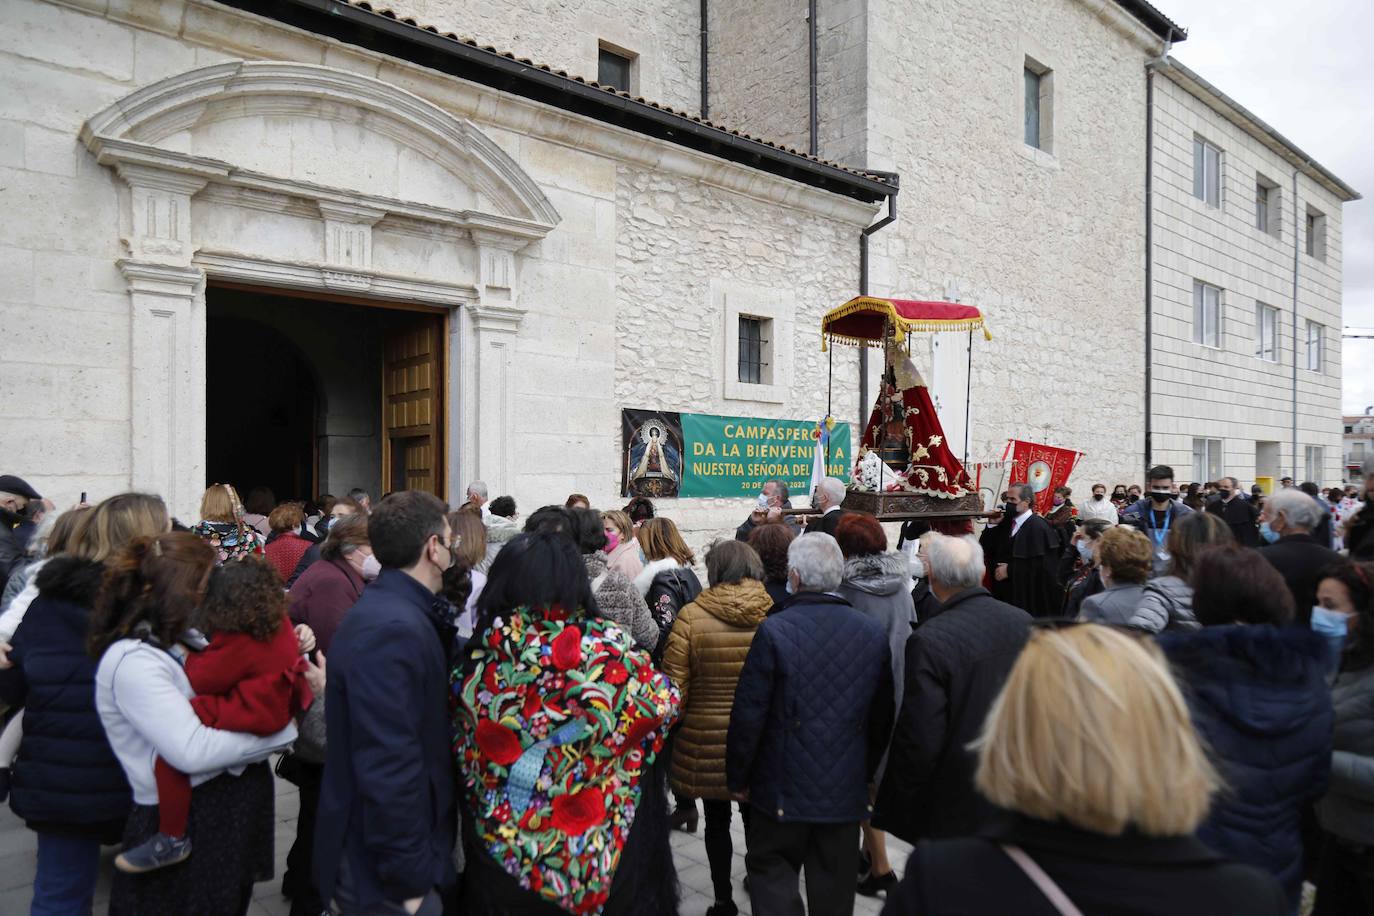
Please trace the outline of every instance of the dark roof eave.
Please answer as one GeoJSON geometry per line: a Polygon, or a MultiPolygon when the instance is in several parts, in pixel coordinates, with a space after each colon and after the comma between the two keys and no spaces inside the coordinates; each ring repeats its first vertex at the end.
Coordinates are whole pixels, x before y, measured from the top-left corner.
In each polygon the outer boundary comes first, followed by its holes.
{"type": "Polygon", "coordinates": [[[1173,43],[1185,41],[1188,35],[1187,30],[1171,20],[1160,10],[1146,0],[1116,0],[1118,6],[1134,17],[1161,39],[1173,43]]]}
{"type": "Polygon", "coordinates": [[[578,80],[339,0],[219,0],[225,5],[483,85],[831,192],[872,203],[897,194],[897,184],[804,156],[578,80]]]}

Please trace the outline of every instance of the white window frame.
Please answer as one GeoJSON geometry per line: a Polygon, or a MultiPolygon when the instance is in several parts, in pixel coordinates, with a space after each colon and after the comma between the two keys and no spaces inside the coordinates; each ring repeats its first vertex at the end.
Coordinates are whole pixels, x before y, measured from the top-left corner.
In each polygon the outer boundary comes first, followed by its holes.
{"type": "Polygon", "coordinates": [[[1223,439],[1193,438],[1192,443],[1192,480],[1199,483],[1218,480],[1224,473],[1223,461],[1223,439]]]}
{"type": "Polygon", "coordinates": [[[1304,480],[1316,483],[1320,486],[1324,483],[1322,476],[1324,472],[1324,447],[1307,445],[1304,449],[1304,480]]]}
{"type": "Polygon", "coordinates": [[[1202,137],[1194,135],[1194,181],[1193,196],[1214,208],[1220,208],[1222,200],[1223,153],[1219,147],[1202,137]]]}
{"type": "Polygon", "coordinates": [[[1275,363],[1279,362],[1279,324],[1280,309],[1257,301],[1255,323],[1256,355],[1259,359],[1275,363]]]}
{"type": "Polygon", "coordinates": [[[1222,289],[1195,278],[1193,289],[1193,343],[1215,349],[1221,349],[1224,340],[1222,325],[1222,289]],[[1210,294],[1212,303],[1207,302],[1210,294]]]}
{"type": "Polygon", "coordinates": [[[1280,189],[1277,184],[1262,174],[1256,173],[1255,205],[1255,224],[1257,230],[1275,238],[1279,238],[1282,212],[1280,189]]]}
{"type": "Polygon", "coordinates": [[[1327,253],[1327,216],[1323,213],[1310,206],[1306,210],[1306,216],[1304,229],[1305,235],[1305,253],[1316,260],[1325,262],[1327,253]]]}
{"type": "Polygon", "coordinates": [[[783,291],[721,279],[712,279],[710,286],[711,308],[723,317],[722,397],[727,400],[746,401],[774,404],[787,403],[790,397],[793,355],[792,351],[793,321],[788,308],[788,295],[783,291]],[[764,339],[762,383],[739,382],[739,320],[742,316],[764,321],[762,331],[764,339]]]}
{"type": "Polygon", "coordinates": [[[1318,322],[1308,319],[1305,326],[1306,367],[1310,372],[1325,373],[1325,326],[1318,322]]]}

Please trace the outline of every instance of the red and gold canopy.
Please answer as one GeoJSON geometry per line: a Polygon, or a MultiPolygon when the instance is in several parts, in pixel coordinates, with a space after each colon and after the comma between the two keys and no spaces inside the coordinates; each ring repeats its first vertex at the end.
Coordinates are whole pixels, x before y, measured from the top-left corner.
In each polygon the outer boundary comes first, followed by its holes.
{"type": "Polygon", "coordinates": [[[823,350],[829,341],[871,346],[882,346],[885,328],[889,323],[901,334],[916,332],[938,332],[981,329],[986,339],[992,339],[979,308],[958,303],[896,299],[860,296],[828,312],[822,320],[823,350]]]}

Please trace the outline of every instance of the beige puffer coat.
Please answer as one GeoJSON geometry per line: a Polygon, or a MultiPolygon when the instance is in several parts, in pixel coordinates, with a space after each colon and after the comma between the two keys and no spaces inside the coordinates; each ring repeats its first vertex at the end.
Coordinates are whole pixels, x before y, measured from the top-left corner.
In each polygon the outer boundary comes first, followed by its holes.
{"type": "Polygon", "coordinates": [[[671,778],[674,791],[687,797],[729,800],[725,774],[726,741],[736,686],[757,627],[762,623],[773,603],[762,583],[748,579],[741,582],[710,587],[680,611],[669,635],[662,665],[681,692],[681,724],[674,741],[671,778]]]}

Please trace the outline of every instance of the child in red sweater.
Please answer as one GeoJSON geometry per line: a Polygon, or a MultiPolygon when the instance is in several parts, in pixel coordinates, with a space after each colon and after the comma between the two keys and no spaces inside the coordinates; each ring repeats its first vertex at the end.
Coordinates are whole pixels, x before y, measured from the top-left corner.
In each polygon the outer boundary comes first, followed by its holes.
{"type": "MultiPolygon", "coordinates": [[[[199,622],[210,637],[208,648],[188,654],[183,665],[195,695],[190,701],[202,722],[210,728],[270,736],[307,709],[314,698],[304,676],[306,665],[287,614],[287,602],[280,579],[270,564],[254,556],[226,563],[212,571],[199,622]]],[[[183,861],[191,854],[191,843],[186,834],[191,802],[191,779],[159,758],[155,761],[154,773],[158,791],[159,831],[143,843],[121,853],[115,860],[116,867],[127,873],[143,873],[183,861]]]]}

